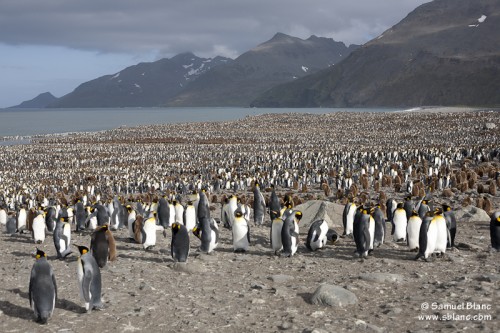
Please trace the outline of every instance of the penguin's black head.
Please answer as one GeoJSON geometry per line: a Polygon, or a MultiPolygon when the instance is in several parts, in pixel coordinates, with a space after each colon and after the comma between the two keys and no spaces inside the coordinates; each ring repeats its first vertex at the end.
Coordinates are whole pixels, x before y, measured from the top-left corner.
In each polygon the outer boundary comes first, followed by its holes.
{"type": "Polygon", "coordinates": [[[442,205],[442,210],[445,211],[451,211],[451,207],[449,205],[445,204],[442,205]]]}
{"type": "Polygon", "coordinates": [[[46,258],[47,257],[46,253],[41,250],[37,248],[36,257],[37,260],[42,258],[46,258]]]}
{"type": "Polygon", "coordinates": [[[201,236],[201,229],[197,227],[194,227],[192,230],[193,234],[198,238],[202,237],[201,236]]]}
{"type": "Polygon", "coordinates": [[[441,207],[437,207],[436,209],[435,207],[434,214],[437,215],[441,215],[443,213],[443,209],[441,207]]]}
{"type": "Polygon", "coordinates": [[[235,217],[239,218],[243,216],[242,212],[241,211],[237,211],[234,213],[235,217]]]}
{"type": "Polygon", "coordinates": [[[414,209],[412,211],[412,216],[418,216],[418,212],[414,209]]]}
{"type": "Polygon", "coordinates": [[[193,202],[192,201],[188,201],[187,205],[188,204],[189,205],[193,205],[193,202]]]}
{"type": "Polygon", "coordinates": [[[88,248],[84,246],[80,246],[75,244],[74,247],[75,245],[78,249],[80,254],[83,255],[89,252],[89,249],[88,248]]]}
{"type": "Polygon", "coordinates": [[[301,220],[303,216],[302,212],[298,211],[295,213],[295,218],[299,221],[301,220]]]}
{"type": "Polygon", "coordinates": [[[403,206],[403,203],[398,203],[397,206],[397,208],[403,208],[404,204],[403,206]]]}

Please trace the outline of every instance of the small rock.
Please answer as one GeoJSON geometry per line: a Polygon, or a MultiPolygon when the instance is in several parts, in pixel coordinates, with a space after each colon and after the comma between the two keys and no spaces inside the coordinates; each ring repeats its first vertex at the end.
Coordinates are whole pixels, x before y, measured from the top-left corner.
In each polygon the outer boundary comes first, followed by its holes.
{"type": "Polygon", "coordinates": [[[251,285],[251,289],[261,290],[266,288],[267,287],[263,284],[257,282],[253,282],[251,285]]]}
{"type": "Polygon", "coordinates": [[[257,299],[259,298],[255,299],[252,299],[251,303],[254,304],[264,304],[266,303],[265,300],[261,299],[257,299]]]}
{"type": "Polygon", "coordinates": [[[314,293],[311,298],[311,302],[317,305],[340,306],[350,305],[353,304],[357,304],[358,300],[355,294],[339,286],[325,284],[318,287],[314,293]]]}
{"type": "Polygon", "coordinates": [[[359,276],[359,278],[366,281],[379,283],[390,282],[401,282],[405,279],[404,278],[403,276],[399,274],[383,273],[364,273],[359,276]]]}
{"type": "Polygon", "coordinates": [[[324,316],[325,314],[325,312],[323,311],[316,311],[314,312],[310,315],[310,316],[314,318],[319,318],[324,316]]]}
{"type": "Polygon", "coordinates": [[[281,275],[274,275],[269,277],[269,279],[276,283],[284,283],[294,279],[294,277],[292,276],[287,275],[283,275],[279,274],[281,275]]]}

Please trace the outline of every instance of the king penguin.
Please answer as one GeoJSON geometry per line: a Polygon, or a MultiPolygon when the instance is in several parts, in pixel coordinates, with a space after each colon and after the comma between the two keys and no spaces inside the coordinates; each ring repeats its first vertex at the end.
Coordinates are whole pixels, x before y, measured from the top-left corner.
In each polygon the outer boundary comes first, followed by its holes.
{"type": "Polygon", "coordinates": [[[346,236],[352,235],[353,231],[353,227],[354,219],[356,212],[357,208],[356,204],[352,201],[347,203],[344,208],[343,215],[343,219],[344,231],[343,235],[346,236]]]}
{"type": "Polygon", "coordinates": [[[148,251],[153,249],[156,244],[156,220],[154,216],[150,217],[144,221],[142,228],[142,244],[144,249],[148,251]]]}
{"type": "Polygon", "coordinates": [[[260,184],[256,181],[254,187],[253,192],[254,198],[253,202],[254,220],[254,225],[259,226],[263,225],[264,221],[264,217],[266,208],[265,199],[263,195],[260,190],[260,184]]]}
{"type": "Polygon", "coordinates": [[[372,216],[375,222],[374,241],[374,247],[378,247],[383,244],[384,244],[386,231],[386,226],[384,213],[381,208],[379,203],[378,205],[377,204],[373,209],[372,216]]]}
{"type": "Polygon", "coordinates": [[[175,262],[187,262],[188,257],[190,248],[189,234],[186,228],[182,223],[174,222],[171,227],[172,231],[171,251],[171,255],[175,262]]]}
{"type": "Polygon", "coordinates": [[[87,212],[82,201],[80,200],[79,199],[75,205],[75,210],[74,208],[75,214],[76,230],[77,232],[81,231],[85,229],[85,223],[87,216],[87,212]]]}
{"type": "Polygon", "coordinates": [[[188,231],[189,232],[193,230],[197,223],[196,221],[197,219],[197,213],[192,201],[188,201],[187,205],[183,213],[183,221],[185,226],[188,231]]]}
{"type": "Polygon", "coordinates": [[[63,259],[71,253],[70,243],[71,237],[71,227],[69,223],[64,221],[62,216],[57,222],[53,234],[53,239],[57,254],[57,259],[63,259]]]}
{"type": "Polygon", "coordinates": [[[398,203],[397,208],[394,212],[393,217],[393,239],[395,242],[406,241],[407,223],[407,218],[405,209],[403,207],[403,203],[398,203]]]}
{"type": "Polygon", "coordinates": [[[448,234],[448,230],[442,208],[438,207],[439,208],[435,208],[433,221],[432,219],[431,224],[436,223],[437,234],[436,239],[436,244],[434,252],[436,252],[442,256],[445,254],[447,246],[448,238],[449,238],[448,234]]]}
{"type": "Polygon", "coordinates": [[[411,215],[408,221],[407,228],[407,240],[410,252],[411,251],[418,251],[419,249],[419,242],[420,232],[422,221],[417,211],[413,210],[411,215]]]}
{"type": "Polygon", "coordinates": [[[219,232],[217,224],[212,218],[207,217],[203,217],[199,219],[199,224],[192,230],[194,235],[201,241],[200,251],[209,254],[218,246],[219,240],[219,232]]]}
{"type": "Polygon", "coordinates": [[[274,218],[271,223],[270,238],[270,243],[275,255],[283,249],[283,247],[281,237],[281,232],[283,225],[283,221],[281,217],[281,211],[279,210],[277,211],[272,211],[271,214],[274,218]]]}
{"type": "Polygon", "coordinates": [[[101,269],[107,264],[108,260],[112,261],[116,259],[116,244],[112,232],[108,228],[107,224],[97,228],[92,234],[91,239],[91,252],[92,256],[96,259],[97,264],[101,269]]]}
{"type": "Polygon", "coordinates": [[[57,297],[57,286],[55,276],[52,268],[50,264],[47,260],[46,254],[42,251],[37,249],[36,260],[32,267],[29,286],[29,295],[30,305],[38,322],[45,324],[52,315],[54,310],[57,297]]]}
{"type": "Polygon", "coordinates": [[[210,215],[210,211],[207,197],[204,190],[199,193],[198,209],[197,211],[198,225],[193,228],[193,232],[196,237],[200,239],[201,242],[200,251],[207,253],[211,253],[217,246],[219,242],[219,232],[217,224],[214,219],[212,219],[210,215]]]}
{"type": "Polygon", "coordinates": [[[159,200],[157,209],[159,224],[165,229],[169,228],[170,226],[170,212],[169,203],[166,198],[166,196],[162,196],[159,200]]]}
{"type": "Polygon", "coordinates": [[[133,209],[131,205],[127,205],[126,208],[128,213],[127,222],[127,227],[129,236],[129,240],[132,240],[132,242],[135,238],[135,226],[134,224],[136,220],[137,214],[135,210],[133,209]]]}
{"type": "Polygon", "coordinates": [[[490,234],[492,250],[500,251],[500,211],[496,211],[498,212],[494,212],[491,216],[490,223],[490,234]]]}
{"type": "Polygon", "coordinates": [[[50,206],[46,208],[45,223],[46,221],[47,231],[52,233],[54,229],[57,219],[57,212],[55,207],[54,206],[50,206]]]}
{"type": "Polygon", "coordinates": [[[307,237],[306,242],[306,247],[311,251],[315,251],[322,248],[326,245],[327,241],[328,225],[325,220],[318,220],[313,222],[310,226],[307,237]]]}
{"type": "Polygon", "coordinates": [[[280,215],[279,212],[281,211],[281,207],[279,199],[276,193],[274,185],[272,187],[272,191],[269,204],[269,208],[270,218],[272,222],[276,219],[276,215],[280,215]]]}
{"type": "Polygon", "coordinates": [[[361,206],[356,210],[353,226],[353,235],[356,246],[356,253],[358,257],[367,257],[370,249],[371,240],[369,226],[370,228],[370,216],[367,209],[361,206]]]}
{"type": "Polygon", "coordinates": [[[236,210],[234,213],[232,229],[232,233],[233,245],[234,252],[247,252],[250,242],[250,227],[247,220],[244,218],[243,214],[240,210],[236,210]]]}
{"type": "Polygon", "coordinates": [[[298,248],[298,240],[299,234],[297,229],[296,231],[296,223],[295,218],[296,212],[289,209],[287,214],[285,214],[286,217],[283,222],[283,226],[281,230],[281,240],[283,248],[282,256],[286,257],[290,257],[294,255],[298,248]]]}
{"type": "Polygon", "coordinates": [[[432,212],[427,212],[422,220],[420,229],[419,234],[419,242],[418,253],[414,260],[418,260],[420,258],[424,258],[424,260],[427,260],[429,256],[434,252],[435,244],[435,237],[436,235],[435,226],[430,230],[431,242],[428,242],[429,231],[431,223],[433,216],[432,212]]]}
{"type": "Polygon", "coordinates": [[[45,220],[45,216],[43,211],[40,211],[37,216],[33,219],[32,230],[33,228],[33,238],[35,243],[40,244],[44,242],[45,238],[45,231],[46,227],[45,220]]]}
{"type": "Polygon", "coordinates": [[[454,248],[455,246],[455,239],[457,228],[456,216],[449,205],[443,204],[442,206],[444,219],[445,218],[448,231],[448,236],[447,247],[450,248],[454,248]]]}
{"type": "Polygon", "coordinates": [[[104,306],[101,299],[101,273],[95,258],[89,252],[88,248],[84,246],[77,246],[80,253],[77,263],[77,275],[80,297],[85,304],[85,309],[88,313],[94,309],[102,309],[104,306]]]}

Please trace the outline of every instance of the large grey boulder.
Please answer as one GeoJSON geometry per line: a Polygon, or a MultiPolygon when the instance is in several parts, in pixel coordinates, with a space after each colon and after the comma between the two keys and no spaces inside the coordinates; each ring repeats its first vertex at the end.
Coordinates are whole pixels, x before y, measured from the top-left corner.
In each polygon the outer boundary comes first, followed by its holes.
{"type": "Polygon", "coordinates": [[[311,298],[311,304],[321,305],[334,306],[339,307],[356,304],[358,301],[357,296],[353,293],[340,286],[334,285],[323,284],[318,287],[314,293],[311,298]]]}
{"type": "Polygon", "coordinates": [[[455,217],[456,215],[457,222],[489,222],[490,220],[490,216],[483,210],[477,207],[473,206],[468,206],[458,209],[455,213],[455,217]]]}
{"type": "Polygon", "coordinates": [[[342,227],[342,215],[344,206],[339,204],[321,200],[310,200],[305,203],[295,207],[296,210],[300,210],[302,212],[303,216],[300,222],[300,228],[306,232],[309,228],[311,224],[315,221],[324,219],[328,224],[329,228],[338,228],[342,227]]]}

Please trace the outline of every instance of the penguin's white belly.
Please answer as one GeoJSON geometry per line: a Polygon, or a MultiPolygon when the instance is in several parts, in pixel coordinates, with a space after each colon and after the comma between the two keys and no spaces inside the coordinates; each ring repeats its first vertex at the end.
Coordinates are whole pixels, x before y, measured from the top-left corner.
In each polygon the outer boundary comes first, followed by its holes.
{"type": "Polygon", "coordinates": [[[425,250],[425,254],[424,256],[426,259],[435,251],[437,238],[437,227],[436,223],[431,222],[428,229],[427,234],[427,246],[425,250]]]}
{"type": "Polygon", "coordinates": [[[319,235],[317,240],[315,242],[314,239],[315,239],[317,234],[316,230],[314,230],[312,235],[311,240],[310,246],[313,251],[323,248],[326,245],[327,241],[327,236],[328,226],[326,222],[320,224],[320,230],[319,235]]]}
{"type": "Polygon", "coordinates": [[[355,213],[356,207],[353,207],[351,206],[347,215],[346,222],[346,231],[345,229],[346,235],[351,235],[353,232],[353,226],[355,213]]]}
{"type": "Polygon", "coordinates": [[[89,225],[89,229],[91,230],[95,230],[97,226],[97,217],[94,216],[90,218],[89,225]]]}
{"type": "Polygon", "coordinates": [[[407,228],[408,240],[408,245],[410,250],[418,249],[419,245],[419,236],[421,224],[422,222],[420,218],[410,218],[407,228]]]}
{"type": "Polygon", "coordinates": [[[283,221],[279,220],[281,221],[273,221],[272,223],[271,236],[272,248],[275,252],[280,251],[283,249],[282,241],[281,237],[281,233],[283,225],[283,221]]]}
{"type": "Polygon", "coordinates": [[[396,211],[393,220],[395,229],[394,236],[394,241],[397,241],[403,239],[404,242],[406,240],[407,222],[406,214],[404,210],[401,211],[403,212],[396,211]]]}
{"type": "Polygon", "coordinates": [[[194,208],[192,209],[187,210],[185,215],[186,217],[185,225],[188,232],[193,230],[193,229],[196,225],[196,218],[195,213],[196,215],[194,208]]]}
{"type": "Polygon", "coordinates": [[[436,224],[437,230],[435,252],[445,253],[446,252],[448,231],[444,217],[437,217],[436,224]]]}
{"type": "Polygon", "coordinates": [[[45,221],[42,216],[42,218],[40,218],[36,217],[33,221],[33,226],[32,224],[34,241],[43,243],[45,239],[45,221]]]}
{"type": "Polygon", "coordinates": [[[369,228],[368,228],[370,236],[370,244],[369,249],[372,250],[374,249],[374,245],[375,227],[375,221],[373,217],[371,216],[370,215],[369,224],[369,228]]]}
{"type": "Polygon", "coordinates": [[[147,248],[151,246],[155,246],[156,242],[156,227],[155,223],[149,222],[144,225],[144,230],[146,234],[146,238],[144,243],[142,247],[147,248]]]}
{"type": "Polygon", "coordinates": [[[235,250],[247,250],[249,246],[248,238],[247,237],[248,229],[246,224],[240,226],[238,222],[237,224],[233,225],[232,231],[233,235],[233,246],[235,250]]]}
{"type": "Polygon", "coordinates": [[[6,225],[7,219],[7,215],[5,211],[6,210],[0,210],[0,224],[5,225],[6,225]]]}

